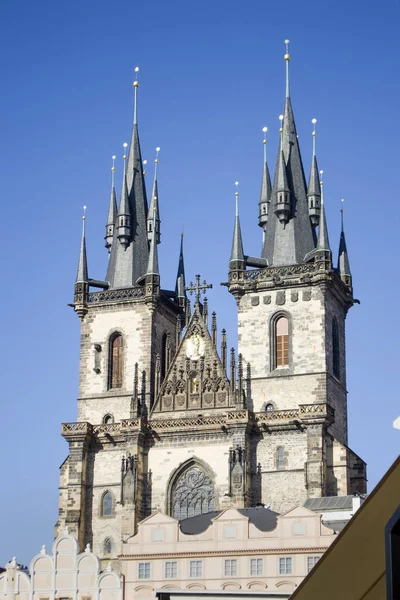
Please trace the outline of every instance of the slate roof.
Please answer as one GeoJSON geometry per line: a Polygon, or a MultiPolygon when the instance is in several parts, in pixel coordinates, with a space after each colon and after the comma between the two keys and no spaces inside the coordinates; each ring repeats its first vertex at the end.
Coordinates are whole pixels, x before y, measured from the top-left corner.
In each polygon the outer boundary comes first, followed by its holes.
{"type": "Polygon", "coordinates": [[[354,498],[353,494],[348,496],[335,496],[327,497],[309,498],[304,502],[303,506],[308,509],[317,512],[325,510],[352,510],[352,499],[354,498]]]}
{"type": "MultiPolygon", "coordinates": [[[[237,509],[239,513],[248,518],[255,527],[261,531],[265,532],[275,530],[277,523],[277,518],[280,514],[266,508],[260,507],[253,507],[255,508],[237,509]]],[[[211,524],[212,520],[216,518],[223,511],[215,511],[185,519],[179,522],[182,533],[193,535],[203,533],[211,524]]]]}

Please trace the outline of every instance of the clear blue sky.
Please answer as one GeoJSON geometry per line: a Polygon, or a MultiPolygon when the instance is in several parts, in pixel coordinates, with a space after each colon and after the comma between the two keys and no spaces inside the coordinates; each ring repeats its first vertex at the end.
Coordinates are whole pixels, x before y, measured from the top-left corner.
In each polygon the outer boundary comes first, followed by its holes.
{"type": "Polygon", "coordinates": [[[67,454],[67,445],[60,435],[60,423],[76,419],[79,336],[79,320],[67,304],[72,301],[80,234],[82,204],[88,205],[88,249],[90,277],[104,278],[107,258],[103,242],[110,183],[110,158],[115,152],[120,176],[122,143],[130,139],[133,67],[140,65],[140,133],[144,158],[149,160],[149,183],[156,146],[160,145],[159,183],[162,225],[160,260],[163,287],[174,286],[181,227],[185,230],[187,278],[199,272],[215,285],[209,296],[210,309],[219,312],[219,328],[227,327],[229,345],[236,345],[236,309],[234,300],[219,283],[226,280],[234,213],[234,180],[240,181],[242,227],[246,254],[258,255],[262,234],[256,223],[262,164],[262,126],[269,126],[269,162],[273,169],[284,97],[284,38],[291,39],[292,100],[307,175],[311,156],[311,118],[318,118],[318,160],[323,169],[330,240],[337,256],[340,198],[346,198],[346,229],[356,297],[362,301],[347,316],[349,446],[367,461],[370,491],[399,453],[400,433],[392,429],[392,422],[400,413],[398,382],[400,208],[398,186],[399,91],[399,2],[394,0],[281,2],[224,0],[183,1],[71,0],[67,2],[16,0],[2,3],[0,15],[1,106],[2,256],[2,393],[0,566],[14,555],[26,564],[44,543],[51,544],[58,505],[58,468],[67,454]]]}

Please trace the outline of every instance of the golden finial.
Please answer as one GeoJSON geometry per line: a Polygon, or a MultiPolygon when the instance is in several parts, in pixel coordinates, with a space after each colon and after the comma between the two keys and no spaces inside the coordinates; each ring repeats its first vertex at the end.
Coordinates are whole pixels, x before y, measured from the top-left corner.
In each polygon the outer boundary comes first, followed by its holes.
{"type": "Polygon", "coordinates": [[[287,38],[284,42],[286,46],[286,52],[284,56],[284,59],[286,63],[286,97],[289,97],[290,93],[289,92],[289,63],[290,59],[289,48],[289,41],[287,38]]]}
{"type": "Polygon", "coordinates": [[[264,134],[263,144],[264,146],[264,161],[265,163],[267,159],[266,154],[267,137],[267,133],[268,129],[267,127],[263,127],[262,130],[264,134]]]}
{"type": "Polygon", "coordinates": [[[343,233],[344,227],[344,221],[343,217],[344,211],[344,199],[341,199],[341,207],[342,207],[340,211],[341,213],[341,229],[343,233]]]}
{"type": "Polygon", "coordinates": [[[283,142],[283,121],[284,117],[281,113],[281,115],[279,115],[280,125],[280,130],[279,128],[280,134],[280,139],[281,145],[283,142]]]}
{"type": "Polygon", "coordinates": [[[237,181],[235,182],[236,190],[235,194],[236,202],[236,216],[240,215],[239,214],[239,195],[238,188],[239,182],[237,181]]]}
{"type": "Polygon", "coordinates": [[[82,220],[85,221],[86,219],[86,212],[87,206],[85,206],[87,205],[83,206],[83,213],[82,220]]]}
{"type": "Polygon", "coordinates": [[[291,60],[290,59],[289,49],[289,45],[290,41],[287,39],[285,39],[284,42],[286,46],[286,52],[284,56],[284,60],[287,61],[291,60]]]}
{"type": "Polygon", "coordinates": [[[134,124],[137,124],[137,93],[139,85],[138,76],[139,68],[137,65],[134,70],[135,75],[135,79],[133,83],[134,91],[134,121],[133,119],[134,124]]]}
{"type": "Polygon", "coordinates": [[[137,65],[134,70],[135,75],[135,79],[134,80],[133,85],[135,88],[139,87],[139,83],[138,78],[139,67],[137,65]]]}
{"type": "Polygon", "coordinates": [[[146,172],[145,168],[147,164],[147,160],[145,160],[147,159],[143,160],[143,168],[144,166],[143,172],[143,176],[146,176],[146,172]]]}
{"type": "Polygon", "coordinates": [[[317,119],[313,118],[311,122],[312,122],[313,126],[313,130],[312,134],[313,138],[313,154],[315,157],[316,151],[316,125],[317,119]]]}
{"type": "Polygon", "coordinates": [[[320,177],[320,185],[323,186],[323,175],[324,171],[322,170],[319,171],[320,177]]]}
{"type": "Polygon", "coordinates": [[[82,235],[84,238],[85,234],[85,229],[86,213],[86,209],[87,209],[86,205],[84,206],[83,207],[82,225],[82,235]]]}
{"type": "Polygon", "coordinates": [[[112,157],[112,166],[111,170],[112,174],[112,186],[114,189],[115,185],[115,163],[116,157],[114,154],[112,157]]]}
{"type": "Polygon", "coordinates": [[[127,153],[126,149],[128,146],[129,145],[125,142],[126,143],[123,143],[124,152],[123,157],[124,161],[126,160],[127,156],[126,151],[127,153]]]}

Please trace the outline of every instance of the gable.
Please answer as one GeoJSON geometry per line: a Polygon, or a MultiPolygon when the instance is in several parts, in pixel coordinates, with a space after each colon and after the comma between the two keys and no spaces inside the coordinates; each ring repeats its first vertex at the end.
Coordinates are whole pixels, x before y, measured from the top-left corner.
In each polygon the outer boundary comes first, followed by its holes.
{"type": "Polygon", "coordinates": [[[303,517],[308,517],[308,518],[312,517],[316,518],[320,521],[320,515],[302,506],[298,506],[291,509],[287,512],[283,514],[278,517],[279,520],[288,517],[296,518],[303,517]]]}
{"type": "Polygon", "coordinates": [[[195,305],[195,309],[182,340],[165,379],[162,384],[152,412],[152,419],[159,413],[181,413],[190,410],[201,410],[225,409],[232,405],[232,401],[229,381],[226,376],[225,369],[219,356],[199,307],[195,305]]]}
{"type": "Polygon", "coordinates": [[[222,522],[235,520],[236,521],[240,520],[243,521],[248,521],[247,517],[239,513],[239,511],[234,508],[228,508],[224,510],[212,520],[215,522],[218,521],[222,522]]]}
{"type": "Polygon", "coordinates": [[[159,511],[157,511],[152,514],[140,522],[138,526],[140,527],[150,525],[157,525],[162,524],[177,523],[177,521],[171,517],[159,511]]]}

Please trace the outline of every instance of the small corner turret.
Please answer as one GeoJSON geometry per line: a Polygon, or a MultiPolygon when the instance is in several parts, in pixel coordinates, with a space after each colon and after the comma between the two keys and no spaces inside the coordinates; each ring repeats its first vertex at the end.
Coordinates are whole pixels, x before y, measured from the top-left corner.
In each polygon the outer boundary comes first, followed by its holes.
{"type": "MultiPolygon", "coordinates": [[[[239,215],[239,193],[236,189],[235,195],[236,201],[236,210],[232,245],[231,254],[229,262],[229,290],[234,296],[238,304],[244,292],[242,288],[243,277],[246,266],[244,254],[239,215]]],[[[234,182],[237,187],[239,182],[234,182]]]]}
{"type": "Polygon", "coordinates": [[[278,154],[278,159],[275,177],[275,182],[274,186],[275,190],[275,207],[274,212],[278,218],[279,222],[284,226],[288,223],[291,212],[290,191],[286,170],[286,166],[283,151],[283,128],[282,123],[283,115],[280,116],[281,121],[280,136],[280,146],[278,154]]]}
{"type": "Polygon", "coordinates": [[[147,219],[147,235],[149,243],[150,244],[155,232],[156,239],[156,243],[159,244],[160,242],[160,217],[159,212],[158,189],[158,180],[157,175],[159,159],[158,157],[160,149],[160,147],[156,147],[156,152],[153,187],[151,199],[147,219]],[[154,218],[154,210],[156,215],[156,229],[154,229],[153,216],[154,218]]]}
{"type": "MultiPolygon", "coordinates": [[[[338,273],[340,278],[343,282],[348,288],[350,293],[352,294],[352,279],[347,248],[344,230],[344,210],[342,206],[341,213],[341,230],[339,247],[338,258],[338,273]]],[[[342,203],[344,202],[342,198],[342,203]]]]}
{"type": "Polygon", "coordinates": [[[267,145],[267,127],[263,127],[262,132],[263,130],[264,136],[263,142],[264,152],[264,160],[262,176],[262,180],[260,197],[259,204],[259,226],[262,227],[264,232],[265,232],[266,225],[268,220],[269,209],[271,194],[271,182],[270,175],[267,162],[267,155],[266,151],[267,145]]]}

